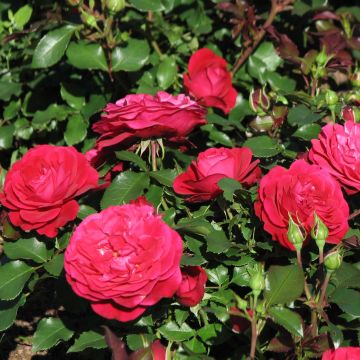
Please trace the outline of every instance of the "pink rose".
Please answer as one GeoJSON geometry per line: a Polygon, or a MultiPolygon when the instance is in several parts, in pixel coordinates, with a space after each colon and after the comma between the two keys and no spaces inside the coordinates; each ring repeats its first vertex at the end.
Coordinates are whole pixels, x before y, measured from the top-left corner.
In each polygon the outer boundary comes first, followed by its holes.
{"type": "Polygon", "coordinates": [[[276,166],[270,170],[268,174],[263,177],[260,183],[258,199],[255,205],[255,213],[264,223],[264,229],[272,235],[272,240],[279,241],[282,246],[295,250],[293,244],[288,240],[287,235],[289,220],[289,213],[295,222],[300,223],[305,230],[309,234],[314,224],[314,210],[329,229],[329,235],[326,241],[329,243],[336,244],[340,242],[348,230],[348,226],[349,208],[344,198],[339,185],[329,174],[318,166],[309,164],[302,160],[296,160],[288,170],[280,166],[276,166]]]}
{"type": "Polygon", "coordinates": [[[94,311],[105,318],[123,321],[130,321],[141,315],[148,307],[153,305],[163,298],[173,297],[181,282],[180,260],[182,255],[182,240],[178,233],[172,229],[162,220],[161,216],[155,214],[155,209],[142,198],[135,202],[131,204],[110,207],[97,214],[93,214],[84,219],[74,232],[65,253],[65,269],[67,279],[76,294],[89,300],[94,311]]]}
{"type": "Polygon", "coordinates": [[[328,350],[324,352],[322,356],[322,360],[359,360],[360,358],[360,347],[342,347],[344,348],[340,348],[332,350],[328,350]]]}
{"type": "Polygon", "coordinates": [[[188,196],[186,200],[190,202],[196,202],[207,201],[216,197],[223,192],[218,185],[219,180],[228,177],[236,180],[245,186],[250,186],[256,182],[261,176],[261,170],[257,165],[260,160],[252,161],[252,153],[250,149],[246,148],[235,148],[231,149],[223,148],[211,148],[199,154],[197,160],[192,162],[189,168],[175,179],[173,186],[176,193],[188,196]]]}
{"type": "Polygon", "coordinates": [[[360,123],[356,123],[348,121],[343,125],[335,124],[333,125],[329,124],[323,127],[318,140],[312,140],[312,147],[309,152],[309,161],[320,166],[336,179],[344,188],[348,194],[354,194],[360,191],[360,123]]]}
{"type": "Polygon", "coordinates": [[[176,293],[179,303],[185,306],[194,306],[200,303],[204,295],[205,291],[205,286],[207,279],[207,275],[204,269],[199,266],[187,266],[181,269],[182,275],[182,281],[176,293]]]}
{"type": "Polygon", "coordinates": [[[95,169],[91,167],[84,155],[78,152],[75,148],[47,145],[39,145],[27,152],[22,159],[14,163],[6,176],[4,188],[0,200],[3,206],[9,209],[9,219],[15,225],[26,231],[35,229],[39,234],[54,238],[57,234],[58,229],[76,218],[79,206],[75,198],[89,190],[96,187],[98,182],[98,175],[95,169]]]}
{"type": "Polygon", "coordinates": [[[193,101],[188,97],[182,94],[174,96],[162,91],[153,96],[144,94],[128,95],[114,104],[110,103],[106,107],[100,121],[96,122],[93,126],[93,130],[101,135],[97,142],[97,148],[102,151],[103,149],[120,145],[128,147],[135,142],[142,139],[161,138],[165,138],[174,142],[182,140],[196,127],[206,123],[206,110],[193,101]]]}
{"type": "Polygon", "coordinates": [[[195,52],[190,59],[188,69],[188,74],[183,75],[185,88],[188,90],[189,94],[195,98],[199,103],[207,107],[215,107],[220,109],[227,113],[235,106],[237,96],[237,92],[232,85],[232,81],[231,74],[228,70],[226,61],[209,49],[204,48],[195,52]]]}

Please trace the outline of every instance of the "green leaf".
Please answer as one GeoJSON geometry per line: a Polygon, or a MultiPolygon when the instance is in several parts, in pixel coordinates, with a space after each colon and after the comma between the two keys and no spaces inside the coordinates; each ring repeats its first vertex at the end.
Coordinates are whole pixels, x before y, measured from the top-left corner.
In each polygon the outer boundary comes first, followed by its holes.
{"type": "Polygon", "coordinates": [[[178,230],[190,233],[191,233],[208,236],[212,231],[213,233],[214,229],[210,223],[204,219],[200,218],[181,218],[175,227],[178,230]]]}
{"type": "Polygon", "coordinates": [[[60,319],[56,318],[45,318],[39,321],[35,334],[34,333],[33,342],[32,351],[35,352],[49,349],[56,345],[61,341],[67,341],[73,336],[74,332],[66,327],[64,323],[60,319]]]}
{"type": "Polygon", "coordinates": [[[218,254],[223,253],[224,253],[230,248],[231,244],[230,240],[227,237],[224,232],[225,231],[213,231],[206,237],[207,245],[207,251],[210,252],[218,254]]]}
{"type": "Polygon", "coordinates": [[[49,32],[44,36],[40,40],[35,49],[32,61],[32,68],[44,68],[49,67],[55,64],[60,60],[64,53],[73,34],[76,29],[76,27],[72,25],[67,25],[60,28],[49,32]]]}
{"type": "Polygon", "coordinates": [[[149,173],[150,176],[161,184],[166,186],[168,187],[172,187],[173,185],[174,179],[175,179],[177,175],[177,171],[174,169],[164,169],[166,170],[162,170],[154,171],[149,173]]]}
{"type": "Polygon", "coordinates": [[[157,208],[160,204],[162,199],[163,193],[163,188],[159,186],[155,185],[150,185],[149,189],[145,195],[147,200],[151,203],[157,208]]]}
{"type": "Polygon", "coordinates": [[[128,71],[128,72],[140,70],[146,63],[149,59],[150,49],[148,44],[146,40],[129,39],[128,43],[126,47],[117,47],[113,50],[112,55],[112,71],[116,72],[119,71],[128,71]]]}
{"type": "Polygon", "coordinates": [[[312,112],[309,108],[302,104],[295,107],[291,108],[290,109],[287,118],[288,123],[293,126],[297,126],[296,125],[300,126],[313,123],[317,121],[322,118],[322,115],[317,113],[312,112]]]}
{"type": "Polygon", "coordinates": [[[192,351],[193,353],[198,354],[206,353],[206,348],[202,342],[200,341],[195,337],[190,340],[184,343],[183,345],[192,351]]]}
{"type": "Polygon", "coordinates": [[[66,119],[71,109],[65,106],[59,105],[55,103],[50,104],[46,110],[40,110],[36,111],[32,120],[32,126],[36,129],[42,130],[46,128],[47,125],[53,120],[62,121],[66,119]]]}
{"type": "Polygon", "coordinates": [[[228,273],[228,269],[222,265],[221,265],[216,268],[212,269],[206,269],[206,271],[208,275],[209,281],[216,284],[220,286],[227,282],[229,279],[228,273]]]}
{"type": "Polygon", "coordinates": [[[226,200],[231,202],[234,201],[233,196],[236,190],[240,190],[242,187],[240,183],[236,180],[231,178],[222,178],[218,183],[218,185],[223,192],[223,195],[226,200]]]}
{"type": "Polygon", "coordinates": [[[17,313],[19,308],[24,305],[26,301],[26,298],[23,293],[22,295],[15,299],[11,301],[0,301],[0,332],[3,331],[7,329],[12,325],[16,318],[17,313]]]}
{"type": "Polygon", "coordinates": [[[179,326],[174,322],[168,322],[168,323],[162,326],[158,329],[159,331],[167,340],[172,341],[176,341],[178,342],[187,340],[194,336],[195,334],[194,330],[189,327],[190,326],[185,323],[184,323],[180,326],[179,326]]]}
{"type": "Polygon", "coordinates": [[[310,124],[307,124],[300,127],[291,135],[294,137],[300,138],[304,140],[309,141],[312,139],[317,138],[319,134],[321,131],[321,127],[319,124],[314,123],[310,124]]]}
{"type": "Polygon", "coordinates": [[[0,100],[4,101],[8,101],[11,97],[12,95],[16,95],[17,96],[21,93],[21,89],[22,85],[18,83],[14,82],[7,81],[1,80],[0,83],[0,100]]]}
{"type": "Polygon", "coordinates": [[[132,162],[138,166],[139,166],[139,168],[146,172],[148,169],[146,163],[140,156],[133,152],[127,151],[118,151],[116,152],[115,152],[117,159],[124,161],[128,161],[132,162]]]}
{"type": "Polygon", "coordinates": [[[87,122],[80,114],[75,114],[71,116],[70,115],[64,135],[64,137],[66,144],[70,146],[73,145],[77,144],[81,142],[86,138],[87,132],[88,123],[87,122]]]}
{"type": "Polygon", "coordinates": [[[23,262],[18,260],[4,264],[6,265],[0,266],[0,300],[11,300],[17,297],[21,292],[27,281],[31,275],[34,269],[23,262]]]}
{"type": "Polygon", "coordinates": [[[132,351],[135,351],[139,349],[146,348],[151,345],[151,343],[155,340],[155,336],[151,334],[131,334],[126,337],[126,340],[127,344],[132,351]]]}
{"type": "Polygon", "coordinates": [[[84,350],[88,348],[102,349],[107,347],[106,341],[105,340],[104,335],[94,331],[86,331],[88,332],[83,332],[75,341],[75,343],[71,346],[67,352],[69,353],[74,352],[79,352],[84,350]]]}
{"type": "Polygon", "coordinates": [[[23,30],[24,26],[28,23],[31,17],[33,10],[31,6],[29,5],[25,5],[20,8],[16,12],[14,15],[14,19],[15,27],[20,30],[23,30]]]}
{"type": "Polygon", "coordinates": [[[90,206],[82,204],[81,203],[79,211],[77,215],[78,218],[82,220],[88,216],[92,214],[96,213],[96,210],[90,206]]]}
{"type": "Polygon", "coordinates": [[[269,314],[274,322],[282,326],[293,335],[302,337],[304,336],[302,322],[300,315],[286,308],[281,307],[277,306],[278,307],[271,307],[269,310],[269,314]]]}
{"type": "Polygon", "coordinates": [[[14,132],[14,125],[6,125],[0,127],[0,149],[9,149],[12,147],[14,132]]]}
{"type": "Polygon", "coordinates": [[[50,261],[45,264],[44,265],[45,270],[55,277],[58,277],[62,271],[63,270],[64,260],[64,253],[62,253],[54,256],[50,261]]]}
{"type": "Polygon", "coordinates": [[[243,144],[244,147],[249,147],[252,151],[255,157],[271,157],[275,156],[280,153],[282,149],[277,140],[269,137],[269,136],[264,135],[262,136],[258,136],[251,138],[247,139],[243,144]]]}
{"type": "Polygon", "coordinates": [[[106,190],[101,201],[101,208],[104,209],[112,205],[120,205],[128,202],[135,199],[139,196],[143,195],[144,190],[149,186],[149,176],[145,173],[137,173],[130,171],[125,171],[116,176],[112,183],[106,190]]]}
{"type": "Polygon", "coordinates": [[[72,42],[69,46],[66,53],[69,63],[75,67],[81,69],[97,69],[105,71],[108,71],[108,67],[106,59],[105,54],[102,48],[99,44],[90,44],[83,42],[76,43],[72,42]]]}
{"type": "Polygon", "coordinates": [[[265,65],[267,70],[271,71],[275,71],[277,68],[282,62],[282,58],[278,55],[276,50],[274,46],[271,42],[262,42],[255,52],[251,55],[251,57],[256,58],[262,61],[265,65]]]}
{"type": "Polygon", "coordinates": [[[340,288],[334,292],[329,299],[329,302],[337,304],[343,311],[355,317],[360,317],[360,292],[350,289],[340,288]]]}
{"type": "Polygon", "coordinates": [[[4,242],[4,250],[7,257],[11,259],[28,259],[38,263],[43,263],[47,261],[51,256],[51,251],[49,251],[44,243],[39,241],[35,238],[31,238],[27,239],[20,239],[15,242],[4,242]]]}
{"type": "Polygon", "coordinates": [[[234,283],[239,286],[249,286],[250,277],[247,266],[242,266],[238,267],[235,267],[233,271],[233,276],[231,282],[234,283]]]}
{"type": "Polygon", "coordinates": [[[177,68],[175,59],[172,57],[165,57],[160,64],[158,68],[156,76],[157,78],[158,83],[161,89],[165,90],[171,86],[174,82],[176,80],[177,72],[177,68]]]}
{"type": "Polygon", "coordinates": [[[296,265],[290,265],[286,266],[270,266],[266,279],[266,286],[264,296],[266,301],[268,305],[279,304],[283,304],[288,303],[295,300],[302,294],[304,287],[304,274],[302,270],[296,265]]]}
{"type": "Polygon", "coordinates": [[[77,110],[81,110],[85,105],[85,98],[83,89],[76,85],[78,84],[68,83],[64,83],[66,84],[61,84],[60,93],[61,96],[64,101],[66,101],[69,106],[77,110]]]}
{"type": "Polygon", "coordinates": [[[146,0],[129,0],[130,4],[131,4],[136,8],[139,10],[144,11],[160,11],[164,10],[168,11],[172,9],[174,4],[174,0],[150,0],[152,1],[146,0]]]}

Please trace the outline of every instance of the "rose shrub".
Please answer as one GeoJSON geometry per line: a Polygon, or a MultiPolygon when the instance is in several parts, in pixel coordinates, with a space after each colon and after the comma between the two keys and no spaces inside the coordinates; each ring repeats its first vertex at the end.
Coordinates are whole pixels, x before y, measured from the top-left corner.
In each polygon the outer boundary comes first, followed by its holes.
{"type": "Polygon", "coordinates": [[[76,197],[97,186],[98,180],[98,175],[95,169],[90,166],[85,157],[74,148],[70,147],[59,147],[48,145],[40,145],[28,151],[26,155],[12,166],[6,177],[3,192],[1,196],[1,202],[9,211],[9,218],[12,223],[26,231],[35,230],[40,234],[50,237],[56,237],[59,228],[65,225],[70,221],[75,219],[79,209],[76,197]]]}
{"type": "Polygon", "coordinates": [[[209,0],[120,0],[4,1],[0,4],[0,359],[9,359],[184,360],[334,359],[357,358],[360,345],[360,208],[360,70],[360,8],[356,0],[209,0]]]}
{"type": "Polygon", "coordinates": [[[272,235],[272,239],[279,242],[281,245],[290,249],[294,249],[293,244],[288,240],[289,213],[295,222],[299,223],[305,230],[308,235],[311,229],[314,225],[314,211],[319,216],[329,229],[329,234],[326,241],[333,244],[339,243],[347,232],[348,226],[349,208],[342,194],[339,184],[326,172],[317,166],[307,164],[304,160],[297,160],[292,164],[288,170],[278,165],[272,169],[262,178],[259,188],[259,196],[258,200],[255,204],[255,210],[256,214],[264,223],[264,229],[272,235]]]}
{"type": "Polygon", "coordinates": [[[92,309],[103,317],[120,321],[129,321],[138,317],[149,307],[165,297],[172,297],[179,287],[181,282],[180,261],[182,249],[182,241],[179,235],[166,224],[154,212],[154,208],[143,199],[139,199],[136,203],[114,207],[110,207],[97,214],[91,215],[84,220],[75,231],[66,250],[64,263],[67,279],[76,294],[90,300],[92,309]]]}
{"type": "Polygon", "coordinates": [[[176,193],[187,196],[186,200],[190,202],[199,202],[211,200],[223,192],[218,186],[218,182],[222,179],[226,177],[234,179],[238,181],[245,186],[251,186],[261,177],[261,169],[257,166],[259,162],[258,160],[252,161],[252,153],[250,149],[246,148],[236,148],[232,149],[222,148],[211,148],[199,154],[197,160],[193,162],[187,170],[176,178],[173,185],[176,193]]]}

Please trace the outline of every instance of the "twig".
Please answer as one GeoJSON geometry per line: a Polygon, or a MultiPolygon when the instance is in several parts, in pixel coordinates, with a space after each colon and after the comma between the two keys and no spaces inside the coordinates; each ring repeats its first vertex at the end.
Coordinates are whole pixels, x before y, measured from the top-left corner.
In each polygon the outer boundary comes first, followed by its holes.
{"type": "Polygon", "coordinates": [[[358,216],[359,214],[360,216],[360,209],[355,210],[353,213],[351,213],[348,219],[350,220],[358,216]]]}
{"type": "Polygon", "coordinates": [[[323,304],[326,296],[326,292],[331,276],[331,272],[327,272],[324,282],[321,288],[321,293],[319,303],[320,306],[323,307],[323,304]]]}
{"type": "Polygon", "coordinates": [[[231,71],[232,76],[236,75],[235,74],[248,58],[251,54],[257,47],[264,37],[266,33],[267,29],[272,23],[278,13],[283,11],[289,4],[293,2],[293,0],[271,0],[271,9],[269,15],[267,19],[260,30],[255,34],[252,45],[246,48],[246,50],[240,55],[231,71]]]}

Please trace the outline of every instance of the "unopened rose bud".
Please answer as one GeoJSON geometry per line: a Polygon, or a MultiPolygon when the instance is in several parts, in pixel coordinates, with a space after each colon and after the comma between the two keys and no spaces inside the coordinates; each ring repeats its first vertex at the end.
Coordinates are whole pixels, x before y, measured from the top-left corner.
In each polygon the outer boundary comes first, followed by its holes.
{"type": "Polygon", "coordinates": [[[107,9],[115,13],[120,12],[123,8],[124,10],[125,4],[125,0],[106,0],[106,5],[107,9]]]}
{"type": "Polygon", "coordinates": [[[342,256],[339,251],[334,251],[325,256],[324,260],[324,264],[328,272],[332,272],[336,270],[341,267],[342,261],[342,256]]]}
{"type": "Polygon", "coordinates": [[[332,106],[332,105],[336,105],[338,101],[338,97],[335,91],[331,90],[327,90],[325,94],[325,100],[327,104],[327,105],[332,106]]]}
{"type": "Polygon", "coordinates": [[[314,225],[311,230],[311,235],[312,237],[315,241],[320,251],[322,251],[329,233],[327,226],[324,223],[318,216],[315,211],[314,214],[314,225]]]}
{"type": "Polygon", "coordinates": [[[250,278],[249,285],[255,297],[258,297],[263,289],[265,288],[265,281],[263,273],[263,269],[261,265],[257,264],[257,265],[250,273],[250,278]]]}
{"type": "Polygon", "coordinates": [[[256,307],[256,312],[259,314],[264,315],[266,311],[265,302],[266,301],[261,300],[263,301],[258,302],[257,306],[256,307]]]}
{"type": "Polygon", "coordinates": [[[303,232],[299,225],[293,221],[291,214],[289,214],[289,219],[288,230],[287,235],[289,240],[294,246],[297,251],[300,251],[302,247],[305,237],[303,232]]]}
{"type": "Polygon", "coordinates": [[[327,63],[329,59],[329,58],[324,49],[322,49],[322,51],[318,53],[317,57],[316,55],[316,60],[317,64],[321,67],[324,67],[327,63]]]}
{"type": "Polygon", "coordinates": [[[351,84],[355,87],[360,87],[360,71],[358,71],[354,72],[350,77],[350,80],[351,84]]]}
{"type": "Polygon", "coordinates": [[[272,116],[267,116],[269,115],[263,116],[259,116],[259,115],[249,123],[249,126],[253,129],[257,131],[263,132],[271,130],[274,124],[274,120],[273,120],[272,116]]]}
{"type": "Polygon", "coordinates": [[[264,89],[252,89],[250,93],[249,99],[250,105],[253,111],[262,116],[265,115],[270,106],[270,102],[269,98],[264,89]]]}
{"type": "Polygon", "coordinates": [[[345,121],[360,122],[360,109],[356,107],[346,106],[341,110],[341,118],[345,121]]]}

